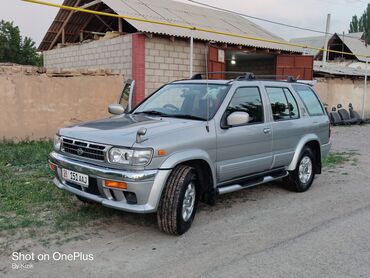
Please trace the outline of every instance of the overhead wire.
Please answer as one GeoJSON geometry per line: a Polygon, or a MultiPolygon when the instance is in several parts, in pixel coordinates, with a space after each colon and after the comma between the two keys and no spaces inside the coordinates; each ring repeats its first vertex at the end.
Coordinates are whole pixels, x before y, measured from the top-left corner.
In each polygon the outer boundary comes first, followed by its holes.
{"type": "MultiPolygon", "coordinates": [[[[69,6],[52,3],[44,1],[34,0],[23,0],[21,1],[37,4],[54,7],[67,10],[88,13],[98,15],[131,20],[136,21],[168,26],[197,31],[216,34],[245,39],[263,42],[266,42],[279,45],[284,45],[292,47],[306,49],[310,49],[320,51],[325,51],[330,53],[334,53],[354,56],[361,57],[370,58],[370,55],[358,53],[347,52],[320,48],[301,44],[282,41],[278,41],[264,38],[250,36],[232,33],[193,26],[160,21],[141,18],[110,13],[69,6]]],[[[298,50],[290,50],[293,52],[300,52],[298,50]]]]}
{"type": "MultiPolygon", "coordinates": [[[[311,29],[312,28],[302,27],[298,26],[280,22],[267,19],[255,16],[249,15],[245,13],[242,13],[222,8],[212,5],[197,1],[193,0],[186,0],[189,2],[193,3],[210,8],[238,15],[256,20],[262,21],[268,23],[282,26],[311,32],[318,33],[325,35],[336,35],[333,33],[327,32],[319,30],[311,29]]],[[[346,37],[355,39],[359,39],[358,38],[350,36],[348,34],[344,36],[346,37]]]]}

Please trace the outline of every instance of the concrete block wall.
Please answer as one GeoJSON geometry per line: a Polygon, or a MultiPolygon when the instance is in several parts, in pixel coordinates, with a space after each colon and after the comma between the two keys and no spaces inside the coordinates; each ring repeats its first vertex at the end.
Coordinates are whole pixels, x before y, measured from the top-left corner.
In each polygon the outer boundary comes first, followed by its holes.
{"type": "Polygon", "coordinates": [[[130,34],[125,35],[110,39],[101,40],[79,45],[74,45],[62,48],[55,49],[43,52],[44,58],[44,64],[46,68],[58,68],[81,69],[107,69],[112,70],[118,73],[124,74],[125,78],[131,78],[132,70],[132,35],[130,34]]]}
{"type": "MultiPolygon", "coordinates": [[[[146,38],[145,47],[145,95],[147,96],[164,84],[171,81],[179,79],[189,78],[190,62],[190,41],[177,38],[173,41],[168,38],[158,37],[154,37],[152,38],[146,38]]],[[[206,71],[206,44],[201,42],[194,42],[193,74],[206,71]]]]}

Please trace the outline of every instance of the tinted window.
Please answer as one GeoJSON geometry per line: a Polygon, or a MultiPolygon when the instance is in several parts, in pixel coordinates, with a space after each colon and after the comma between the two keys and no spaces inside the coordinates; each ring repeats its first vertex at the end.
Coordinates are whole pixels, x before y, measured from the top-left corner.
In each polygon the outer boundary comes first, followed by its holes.
{"type": "Polygon", "coordinates": [[[324,111],[318,98],[315,93],[310,87],[301,85],[293,85],[294,89],[295,89],[302,100],[309,114],[309,115],[313,116],[318,115],[323,115],[324,111]]]}
{"type": "Polygon", "coordinates": [[[263,114],[263,108],[261,96],[258,87],[244,87],[242,88],[238,88],[235,93],[232,99],[226,112],[227,116],[232,113],[237,111],[246,112],[250,115],[250,119],[249,123],[260,123],[264,121],[263,114]]]}
{"type": "Polygon", "coordinates": [[[290,91],[286,88],[271,87],[267,87],[266,89],[271,105],[274,120],[284,120],[295,119],[299,118],[299,114],[298,107],[296,101],[290,91]]]}
{"type": "Polygon", "coordinates": [[[285,95],[287,99],[290,116],[291,119],[295,119],[299,118],[299,112],[297,103],[289,89],[285,88],[284,89],[285,95]]]}

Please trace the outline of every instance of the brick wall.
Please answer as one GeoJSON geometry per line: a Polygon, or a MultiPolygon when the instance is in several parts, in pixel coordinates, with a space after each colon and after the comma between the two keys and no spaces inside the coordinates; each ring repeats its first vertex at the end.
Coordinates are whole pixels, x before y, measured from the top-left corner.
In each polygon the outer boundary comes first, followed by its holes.
{"type": "Polygon", "coordinates": [[[59,68],[82,69],[109,69],[124,74],[125,78],[131,78],[132,66],[132,34],[121,36],[114,38],[101,40],[79,45],[75,45],[43,52],[44,58],[44,64],[46,68],[59,68]]]}
{"type": "MultiPolygon", "coordinates": [[[[168,38],[154,37],[152,38],[146,38],[145,47],[145,76],[146,80],[145,94],[146,96],[152,93],[161,86],[166,83],[178,79],[189,78],[190,44],[189,40],[176,39],[172,41],[168,38]]],[[[199,42],[194,42],[194,49],[193,72],[194,74],[200,72],[205,72],[206,68],[206,44],[199,42]]]]}

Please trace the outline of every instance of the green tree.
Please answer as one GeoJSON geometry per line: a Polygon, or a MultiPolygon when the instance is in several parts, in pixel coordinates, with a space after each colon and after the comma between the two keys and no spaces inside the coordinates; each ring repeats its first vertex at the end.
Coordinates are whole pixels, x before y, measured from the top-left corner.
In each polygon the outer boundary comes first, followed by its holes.
{"type": "Polygon", "coordinates": [[[351,20],[350,25],[349,33],[353,33],[360,32],[360,25],[359,20],[357,16],[358,15],[354,15],[352,18],[352,22],[351,20]]]}
{"type": "Polygon", "coordinates": [[[14,26],[14,23],[1,20],[0,23],[0,62],[8,62],[26,65],[42,66],[42,57],[37,52],[35,45],[35,43],[31,38],[27,37],[22,38],[20,31],[18,26],[14,26]]]}

